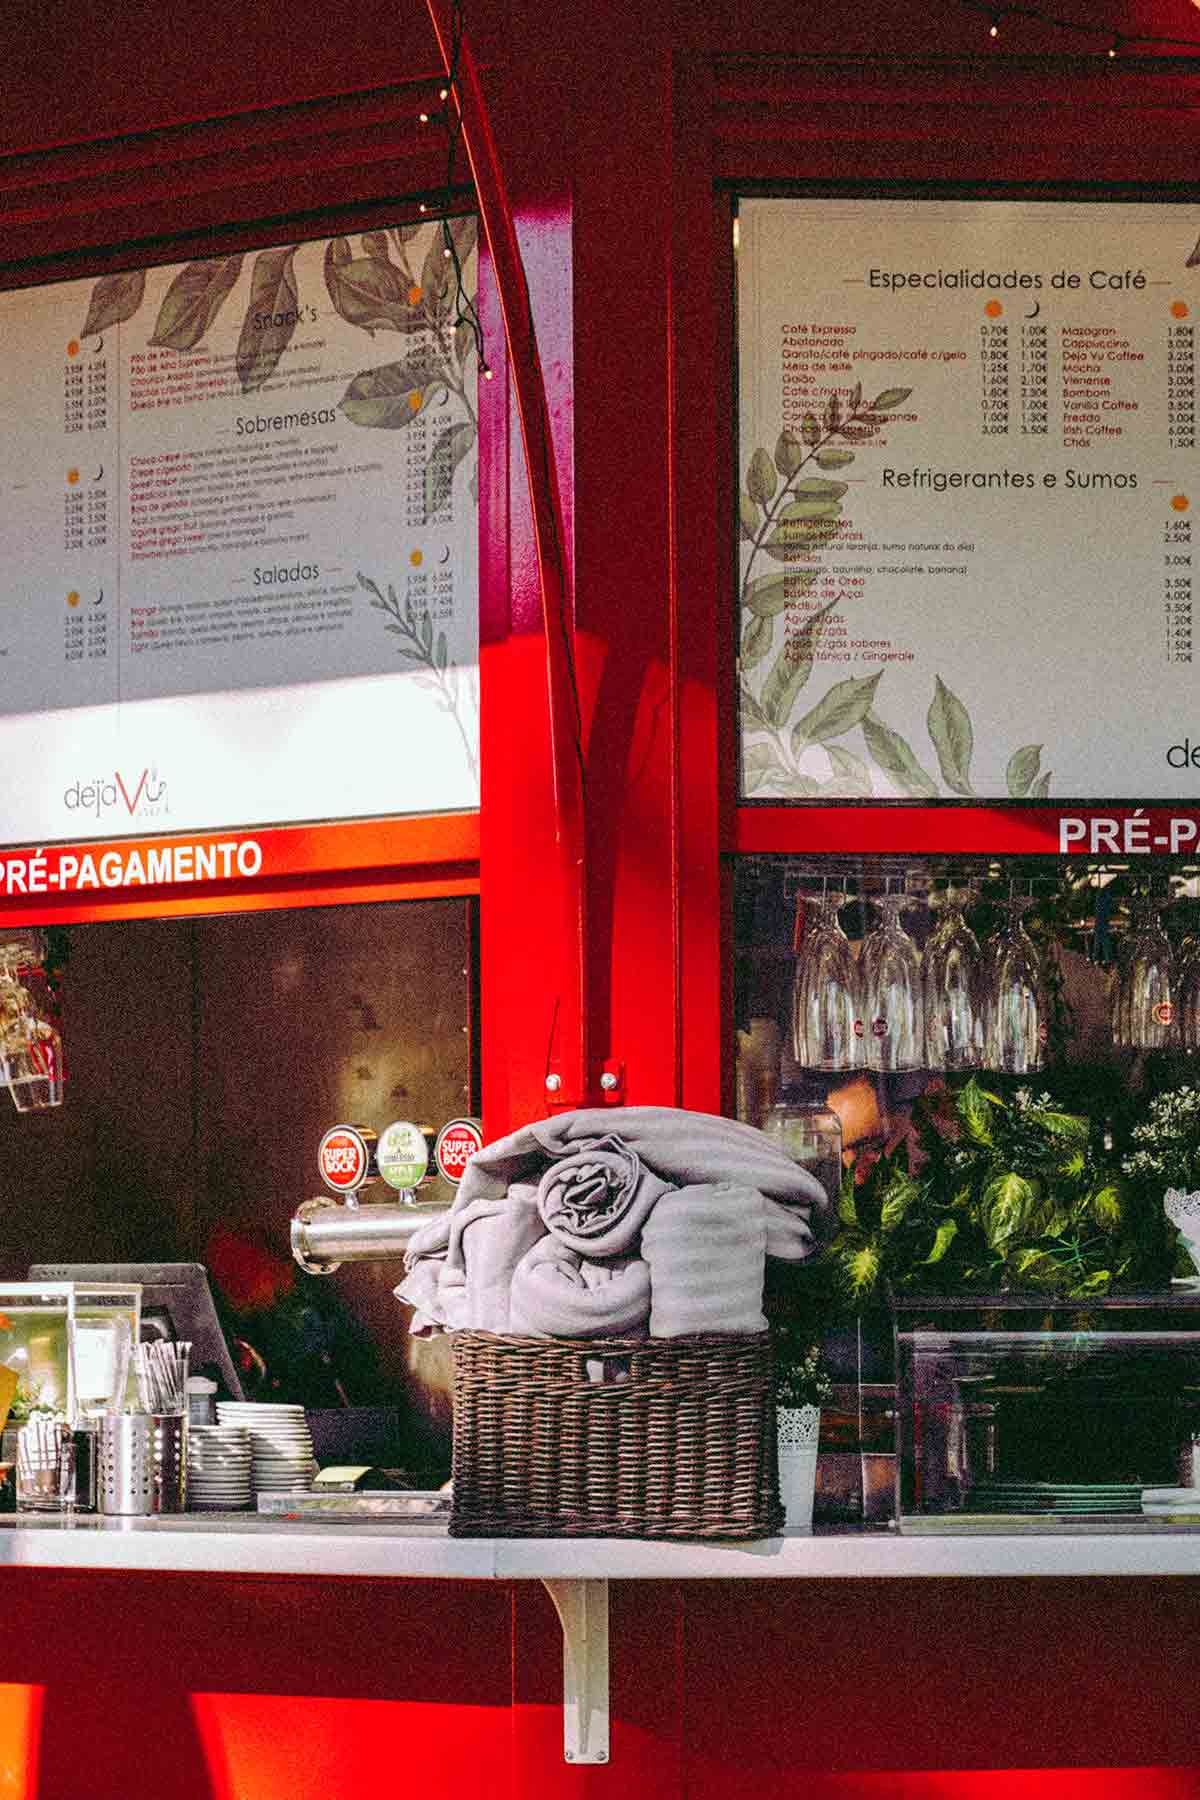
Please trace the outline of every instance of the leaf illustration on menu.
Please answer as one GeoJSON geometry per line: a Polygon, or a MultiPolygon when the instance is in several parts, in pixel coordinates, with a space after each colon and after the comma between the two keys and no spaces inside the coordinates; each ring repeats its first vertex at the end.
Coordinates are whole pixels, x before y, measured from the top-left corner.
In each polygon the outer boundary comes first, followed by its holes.
{"type": "Polygon", "coordinates": [[[963,705],[942,681],[940,675],[935,677],[935,692],[927,716],[927,727],[937,753],[943,778],[954,791],[965,796],[973,796],[969,775],[973,746],[973,733],[968,713],[963,705]]]}
{"type": "Polygon", "coordinates": [[[841,745],[830,743],[825,747],[833,769],[841,784],[845,785],[848,791],[868,797],[873,791],[868,766],[858,755],[841,745]]]}
{"type": "Polygon", "coordinates": [[[788,772],[781,762],[776,747],[766,742],[744,747],[742,761],[744,791],[752,792],[773,775],[777,780],[787,780],[788,772]]]}
{"type": "Polygon", "coordinates": [[[777,442],[774,457],[775,466],[779,473],[786,481],[791,479],[798,471],[804,461],[805,449],[802,441],[786,428],[781,432],[777,442]]]}
{"type": "Polygon", "coordinates": [[[743,492],[739,496],[739,519],[741,532],[744,539],[753,542],[761,522],[761,516],[759,507],[749,494],[743,492]]]}
{"type": "Polygon", "coordinates": [[[422,330],[426,322],[418,304],[410,300],[410,284],[398,267],[376,256],[368,255],[356,258],[346,255],[349,245],[345,239],[333,239],[327,247],[324,268],[326,287],[335,310],[347,323],[365,329],[372,337],[377,328],[406,333],[422,330]]]}
{"type": "Polygon", "coordinates": [[[885,391],[872,401],[867,409],[868,413],[886,412],[900,405],[910,397],[913,390],[909,388],[892,388],[885,391]]]}
{"type": "Polygon", "coordinates": [[[439,511],[450,496],[454,472],[473,446],[476,439],[476,426],[469,421],[455,424],[439,435],[424,471],[423,482],[423,497],[424,515],[427,520],[439,511]]]}
{"type": "Polygon", "coordinates": [[[771,650],[774,633],[774,622],[771,616],[755,616],[749,620],[743,632],[740,647],[740,658],[743,669],[749,670],[761,662],[771,650]]]}
{"type": "MultiPolygon", "coordinates": [[[[805,578],[792,575],[776,575],[758,578],[748,590],[744,602],[746,609],[760,618],[774,618],[786,609],[788,602],[800,589],[799,584],[805,578]]],[[[810,581],[817,579],[817,571],[811,571],[810,581]]]]}
{"type": "Polygon", "coordinates": [[[145,290],[145,269],[100,277],[93,286],[86,319],[80,335],[84,337],[96,335],[132,317],[141,305],[145,290]]]}
{"type": "Polygon", "coordinates": [[[841,498],[847,490],[845,483],[828,481],[822,478],[810,478],[794,484],[795,498],[779,513],[775,530],[761,546],[774,561],[789,561],[811,554],[835,535],[842,510],[841,498]]]}
{"type": "Polygon", "coordinates": [[[153,346],[185,351],[192,349],[201,341],[237,281],[243,261],[242,254],[225,257],[194,261],[185,266],[174,279],[162,303],[150,342],[153,346]]]}
{"type": "Polygon", "coordinates": [[[1200,265],[1200,239],[1188,257],[1186,261],[1185,267],[1190,268],[1200,265]]]}
{"type": "Polygon", "coordinates": [[[362,233],[361,242],[364,255],[377,258],[385,262],[390,262],[390,244],[385,230],[362,233]]]}
{"type": "Polygon", "coordinates": [[[420,280],[423,307],[430,316],[436,319],[443,317],[448,313],[450,305],[450,293],[454,272],[451,258],[445,254],[445,245],[443,234],[439,231],[435,235],[425,257],[420,280]]]}
{"type": "Polygon", "coordinates": [[[922,767],[908,742],[889,727],[872,711],[863,718],[862,727],[868,750],[876,765],[905,793],[914,798],[932,798],[938,796],[939,791],[936,783],[922,767]]]}
{"type": "Polygon", "coordinates": [[[1042,745],[1029,745],[1018,749],[1009,760],[1006,769],[1006,782],[1009,795],[1014,798],[1021,798],[1028,795],[1039,772],[1042,745]]]}
{"type": "Polygon", "coordinates": [[[299,315],[299,298],[293,269],[294,247],[261,252],[256,258],[252,274],[250,298],[237,347],[236,366],[243,393],[248,393],[262,386],[274,371],[295,331],[299,315]]]}
{"type": "Polygon", "coordinates": [[[793,754],[798,755],[810,743],[821,743],[844,734],[862,721],[871,708],[875,691],[882,674],[880,669],[873,677],[849,678],[833,685],[818,704],[792,728],[791,743],[793,754]]]}
{"type": "Polygon", "coordinates": [[[758,731],[771,729],[769,722],[764,715],[758,702],[746,684],[742,682],[740,690],[740,701],[743,731],[758,731]]]}
{"type": "Polygon", "coordinates": [[[359,373],[350,382],[339,404],[340,409],[353,424],[372,428],[398,429],[407,425],[424,409],[430,396],[441,384],[441,365],[431,351],[418,350],[401,360],[359,373]]]}
{"type": "Polygon", "coordinates": [[[1047,771],[1031,788],[1029,798],[1042,799],[1049,797],[1049,785],[1053,771],[1047,771]]]}
{"type": "Polygon", "coordinates": [[[773,498],[777,487],[777,473],[774,461],[768,452],[760,447],[754,451],[747,471],[747,491],[751,499],[759,505],[764,507],[773,498]]]}
{"type": "Polygon", "coordinates": [[[855,458],[854,451],[833,446],[829,446],[819,450],[816,454],[814,460],[821,469],[826,470],[842,468],[853,462],[855,458]]]}
{"type": "Polygon", "coordinates": [[[794,644],[786,644],[773,665],[762,688],[759,703],[763,717],[771,727],[779,727],[785,724],[799,694],[811,675],[814,652],[828,614],[840,603],[840,595],[810,617],[794,644]]]}

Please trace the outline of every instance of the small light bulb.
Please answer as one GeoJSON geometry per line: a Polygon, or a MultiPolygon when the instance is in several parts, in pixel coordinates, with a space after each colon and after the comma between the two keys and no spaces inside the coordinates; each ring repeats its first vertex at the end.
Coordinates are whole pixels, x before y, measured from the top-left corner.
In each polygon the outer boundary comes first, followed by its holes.
{"type": "Polygon", "coordinates": [[[439,90],[439,99],[444,102],[449,98],[449,88],[444,87],[439,90]]]}
{"type": "Polygon", "coordinates": [[[425,215],[428,211],[427,203],[419,203],[419,212],[425,215]]]}
{"type": "Polygon", "coordinates": [[[490,366],[485,364],[482,369],[482,372],[485,379],[491,381],[494,377],[494,371],[490,366]]]}
{"type": "Polygon", "coordinates": [[[450,259],[452,254],[450,247],[444,247],[442,254],[445,259],[450,259]]]}
{"type": "Polygon", "coordinates": [[[1000,24],[1000,14],[993,17],[989,29],[989,35],[993,40],[997,38],[999,34],[1000,24]]]}
{"type": "Polygon", "coordinates": [[[1119,37],[1114,39],[1107,52],[1109,59],[1116,59],[1119,53],[1121,41],[1119,37]]]}
{"type": "Polygon", "coordinates": [[[430,115],[426,112],[421,112],[419,115],[419,123],[423,125],[428,125],[430,122],[430,115]]]}

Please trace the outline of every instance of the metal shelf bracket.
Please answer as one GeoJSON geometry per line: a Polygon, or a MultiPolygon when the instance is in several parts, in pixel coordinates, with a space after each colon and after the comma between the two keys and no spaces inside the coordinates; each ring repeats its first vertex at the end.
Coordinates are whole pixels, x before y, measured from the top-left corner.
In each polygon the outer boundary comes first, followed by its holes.
{"type": "Polygon", "coordinates": [[[558,1613],[564,1639],[563,1686],[564,1759],[570,1764],[602,1764],[609,1759],[609,1600],[607,1579],[546,1579],[542,1581],[558,1613]]]}

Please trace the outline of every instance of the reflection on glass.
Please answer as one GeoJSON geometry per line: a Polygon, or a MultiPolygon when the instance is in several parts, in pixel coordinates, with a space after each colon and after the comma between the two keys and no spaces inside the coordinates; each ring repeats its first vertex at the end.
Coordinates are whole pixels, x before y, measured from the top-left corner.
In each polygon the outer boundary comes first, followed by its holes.
{"type": "Polygon", "coordinates": [[[859,963],[863,992],[865,1053],[867,1066],[880,1071],[912,1070],[922,1067],[924,1051],[924,1019],[920,952],[901,924],[900,915],[916,903],[905,894],[884,895],[874,897],[871,903],[883,914],[880,923],[863,942],[859,963]]]}
{"type": "Polygon", "coordinates": [[[1178,961],[1177,972],[1179,1040],[1184,1049],[1193,1050],[1200,1048],[1200,938],[1190,937],[1185,942],[1178,961]]]}
{"type": "Polygon", "coordinates": [[[1117,1045],[1142,1050],[1164,1049],[1176,1041],[1175,974],[1171,947],[1159,917],[1164,903],[1147,898],[1138,905],[1129,941],[1119,965],[1113,1012],[1113,1040],[1117,1045]]]}
{"type": "Polygon", "coordinates": [[[982,1022],[980,1002],[980,953],[977,939],[967,924],[962,911],[968,896],[957,890],[947,890],[941,916],[925,950],[923,972],[925,1064],[929,1069],[961,1070],[980,1066],[982,1058],[982,1022]]]}
{"type": "Polygon", "coordinates": [[[1023,915],[1035,902],[1030,898],[1013,898],[1003,903],[1009,914],[1009,924],[995,946],[990,962],[986,1008],[987,1033],[986,1066],[1016,1074],[1032,1073],[1043,1066],[1046,1019],[1041,966],[1037,949],[1024,927],[1023,915]]]}
{"type": "Polygon", "coordinates": [[[840,1071],[863,1066],[862,1026],[863,1008],[858,967],[850,944],[839,924],[837,914],[848,896],[838,891],[820,896],[805,896],[803,922],[793,986],[793,1042],[797,1062],[807,1068],[840,1071]]]}

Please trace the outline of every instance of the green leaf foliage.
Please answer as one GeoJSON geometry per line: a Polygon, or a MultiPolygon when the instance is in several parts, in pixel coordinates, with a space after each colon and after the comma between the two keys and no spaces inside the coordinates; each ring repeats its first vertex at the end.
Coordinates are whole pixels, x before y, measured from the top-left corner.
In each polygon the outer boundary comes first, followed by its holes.
{"type": "Polygon", "coordinates": [[[99,277],[92,288],[87,315],[81,331],[81,337],[96,335],[131,318],[141,306],[145,291],[146,273],[143,269],[99,277]]]}
{"type": "Polygon", "coordinates": [[[419,300],[411,299],[412,288],[408,277],[396,266],[375,256],[348,257],[343,253],[349,249],[346,239],[333,239],[327,247],[324,268],[326,288],[335,310],[347,323],[362,328],[372,337],[378,328],[409,334],[425,329],[427,321],[419,300]]]}
{"type": "Polygon", "coordinates": [[[265,251],[256,257],[252,272],[250,296],[240,335],[236,356],[237,371],[243,394],[262,386],[274,371],[295,331],[299,316],[299,300],[293,265],[296,246],[265,251]]]}
{"type": "Polygon", "coordinates": [[[824,470],[837,469],[847,466],[855,460],[854,452],[845,448],[830,445],[822,448],[816,452],[814,459],[818,467],[824,470]]]}
{"type": "Polygon", "coordinates": [[[744,604],[748,610],[760,618],[769,619],[776,617],[786,609],[790,595],[788,584],[794,582],[794,577],[782,575],[773,575],[760,578],[751,584],[745,595],[744,604]]]}
{"type": "Polygon", "coordinates": [[[957,1111],[967,1136],[979,1144],[991,1146],[994,1142],[993,1121],[995,1113],[991,1099],[972,1076],[958,1094],[957,1111]]]}
{"type": "Polygon", "coordinates": [[[774,459],[775,467],[786,482],[791,479],[802,465],[804,459],[805,451],[802,441],[786,427],[781,433],[777,441],[774,459]]]}
{"type": "Polygon", "coordinates": [[[961,701],[944,685],[939,674],[935,679],[935,691],[927,717],[928,730],[938,756],[943,779],[955,792],[968,797],[973,795],[970,779],[970,766],[973,749],[973,734],[969,716],[961,701]]]}
{"type": "Polygon", "coordinates": [[[754,668],[769,654],[773,643],[774,621],[770,615],[752,616],[747,623],[742,635],[740,653],[742,668],[748,670],[754,668]]]}
{"type": "Polygon", "coordinates": [[[921,766],[915,754],[905,739],[885,725],[872,710],[865,715],[862,724],[867,747],[876,765],[906,794],[914,798],[933,798],[938,796],[939,790],[936,783],[921,766]]]}
{"type": "Polygon", "coordinates": [[[813,614],[795,640],[785,645],[764,682],[759,703],[764,717],[770,725],[777,727],[785,725],[799,695],[811,675],[814,651],[827,616],[839,602],[835,599],[813,614]]]}
{"type": "Polygon", "coordinates": [[[985,1186],[979,1202],[980,1221],[992,1249],[1001,1249],[1025,1229],[1036,1198],[1035,1191],[1028,1180],[1010,1170],[995,1176],[985,1186]]]}
{"type": "Polygon", "coordinates": [[[193,261],[180,270],[173,280],[161,305],[150,344],[186,352],[199,344],[237,281],[243,261],[241,254],[219,258],[193,261]]]}
{"type": "Polygon", "coordinates": [[[402,360],[364,371],[352,379],[339,403],[340,409],[352,423],[368,428],[399,429],[406,426],[423,411],[431,396],[440,389],[438,375],[440,366],[428,351],[418,349],[402,360]]]}
{"type": "Polygon", "coordinates": [[[886,412],[900,405],[910,397],[913,390],[909,388],[901,387],[886,390],[870,403],[868,411],[872,413],[886,412]]]}
{"type": "Polygon", "coordinates": [[[940,1222],[935,1233],[933,1246],[930,1252],[922,1261],[925,1266],[933,1265],[941,1261],[958,1233],[958,1221],[950,1216],[940,1222]]]}
{"type": "Polygon", "coordinates": [[[742,537],[747,541],[753,541],[761,524],[761,513],[757,504],[748,493],[741,493],[739,497],[739,521],[742,537]]]}
{"type": "Polygon", "coordinates": [[[747,472],[747,491],[752,500],[762,506],[767,505],[774,496],[777,486],[777,474],[775,464],[769,453],[762,447],[754,451],[747,472]]]}
{"type": "Polygon", "coordinates": [[[871,677],[850,678],[834,684],[817,704],[797,723],[792,732],[792,750],[797,755],[809,743],[821,743],[844,734],[860,723],[871,707],[875,691],[882,674],[881,670],[871,677]]]}
{"type": "Polygon", "coordinates": [[[1014,798],[1022,798],[1028,795],[1039,771],[1042,745],[1029,745],[1017,750],[1009,760],[1006,770],[1006,782],[1009,795],[1014,798]]]}

